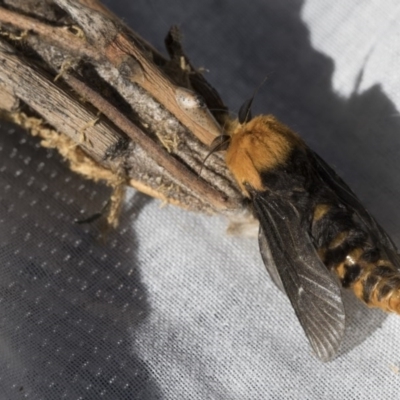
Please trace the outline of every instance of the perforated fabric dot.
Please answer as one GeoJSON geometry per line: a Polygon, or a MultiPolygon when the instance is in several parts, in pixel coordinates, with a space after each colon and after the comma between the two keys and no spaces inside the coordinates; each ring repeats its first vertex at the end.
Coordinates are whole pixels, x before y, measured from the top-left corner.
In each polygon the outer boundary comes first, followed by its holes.
{"type": "MultiPolygon", "coordinates": [[[[55,151],[41,148],[37,139],[7,123],[0,123],[0,399],[140,399],[336,399],[398,399],[400,388],[400,317],[365,308],[350,294],[344,294],[347,319],[346,336],[337,358],[328,364],[319,363],[313,356],[287,299],[273,286],[262,263],[256,240],[226,236],[226,219],[193,214],[152,200],[130,189],[118,229],[103,236],[100,222],[81,225],[74,223],[99,211],[108,199],[109,190],[73,174],[55,151]]],[[[249,4],[237,1],[203,2],[170,1],[134,2],[119,0],[106,3],[158,48],[170,24],[181,23],[187,49],[194,63],[211,69],[208,77],[234,111],[248,97],[268,73],[269,78],[256,99],[254,113],[274,113],[302,135],[312,147],[333,165],[400,245],[400,216],[398,209],[400,186],[400,123],[397,98],[399,78],[398,69],[386,61],[396,59],[400,43],[395,22],[398,5],[391,1],[377,7],[376,2],[315,1],[254,1],[249,4]],[[369,48],[373,63],[369,65],[365,50],[369,48]],[[362,84],[356,86],[357,66],[362,84]],[[347,46],[353,51],[340,51],[347,46]],[[390,81],[391,93],[386,93],[390,81]]]]}

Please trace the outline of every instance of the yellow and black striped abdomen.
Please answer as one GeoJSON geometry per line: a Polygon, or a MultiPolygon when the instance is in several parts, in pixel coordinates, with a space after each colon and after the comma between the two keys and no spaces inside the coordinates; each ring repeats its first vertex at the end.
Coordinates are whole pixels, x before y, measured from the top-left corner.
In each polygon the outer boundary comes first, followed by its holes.
{"type": "Polygon", "coordinates": [[[338,275],[343,287],[351,288],[358,298],[371,307],[377,307],[387,312],[393,312],[400,313],[400,273],[394,265],[386,258],[384,253],[359,224],[355,222],[351,212],[344,207],[330,204],[319,204],[314,209],[312,224],[312,234],[315,239],[319,254],[326,266],[338,275]]]}

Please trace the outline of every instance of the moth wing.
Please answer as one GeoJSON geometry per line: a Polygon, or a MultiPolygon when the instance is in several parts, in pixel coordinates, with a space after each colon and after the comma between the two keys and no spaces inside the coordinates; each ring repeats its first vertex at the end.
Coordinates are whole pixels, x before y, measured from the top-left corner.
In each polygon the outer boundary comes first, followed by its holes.
{"type": "Polygon", "coordinates": [[[345,314],[342,301],[340,288],[335,278],[327,269],[320,259],[309,236],[302,226],[301,216],[298,211],[289,200],[265,192],[261,194],[255,193],[253,200],[256,213],[260,221],[260,248],[263,259],[274,281],[288,295],[297,317],[312,347],[319,359],[326,361],[330,360],[337,352],[343,337],[345,324],[345,314]]]}
{"type": "Polygon", "coordinates": [[[260,252],[265,266],[272,280],[277,287],[284,293],[286,293],[281,279],[279,273],[277,266],[270,247],[261,227],[260,227],[258,236],[260,252]]]}
{"type": "Polygon", "coordinates": [[[386,254],[389,260],[400,270],[400,260],[397,249],[390,237],[373,217],[369,213],[363,206],[357,197],[348,186],[324,160],[314,152],[311,152],[311,156],[313,160],[314,168],[323,184],[328,185],[332,191],[336,193],[344,204],[345,205],[353,210],[357,219],[375,242],[386,254]]]}

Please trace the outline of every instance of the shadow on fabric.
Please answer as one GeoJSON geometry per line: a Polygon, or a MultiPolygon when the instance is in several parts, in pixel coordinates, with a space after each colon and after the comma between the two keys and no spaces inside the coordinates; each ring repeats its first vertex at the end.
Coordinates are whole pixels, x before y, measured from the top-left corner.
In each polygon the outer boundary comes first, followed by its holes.
{"type": "Polygon", "coordinates": [[[156,382],[151,379],[145,363],[135,355],[132,333],[148,315],[146,292],[142,286],[135,256],[137,243],[136,236],[131,227],[133,215],[140,212],[149,200],[141,194],[135,195],[129,210],[125,210],[119,231],[111,232],[105,241],[98,224],[77,225],[74,220],[80,217],[81,208],[86,207],[85,214],[93,213],[101,209],[110,194],[107,188],[86,180],[71,172],[55,151],[49,151],[39,147],[38,140],[6,124],[1,125],[0,217],[2,221],[0,236],[0,268],[1,279],[0,302],[0,346],[1,350],[0,373],[2,386],[9,400],[25,396],[32,399],[91,398],[134,399],[157,399],[161,397],[156,382]]]}

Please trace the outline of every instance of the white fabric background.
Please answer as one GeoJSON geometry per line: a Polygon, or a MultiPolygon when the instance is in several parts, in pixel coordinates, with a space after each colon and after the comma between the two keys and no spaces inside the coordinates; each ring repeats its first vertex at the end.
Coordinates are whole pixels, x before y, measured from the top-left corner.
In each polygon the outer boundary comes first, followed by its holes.
{"type": "MultiPolygon", "coordinates": [[[[0,148],[0,399],[363,399],[399,399],[400,384],[400,317],[360,306],[350,294],[344,295],[348,318],[346,337],[338,357],[332,363],[322,364],[313,357],[288,301],[272,284],[261,261],[256,240],[226,237],[224,218],[196,215],[171,207],[160,208],[160,204],[130,190],[119,229],[103,241],[97,224],[86,226],[73,224],[74,219],[97,212],[107,199],[108,191],[71,173],[56,152],[39,148],[36,140],[2,122],[0,148]]],[[[313,148],[335,167],[400,246],[400,176],[399,62],[400,36],[396,22],[400,7],[393,1],[334,2],[313,0],[206,1],[162,0],[143,1],[109,0],[106,4],[159,49],[169,25],[179,23],[184,33],[186,47],[195,64],[211,69],[208,76],[234,111],[268,74],[269,78],[256,99],[255,112],[274,113],[300,133],[313,148]]]]}

